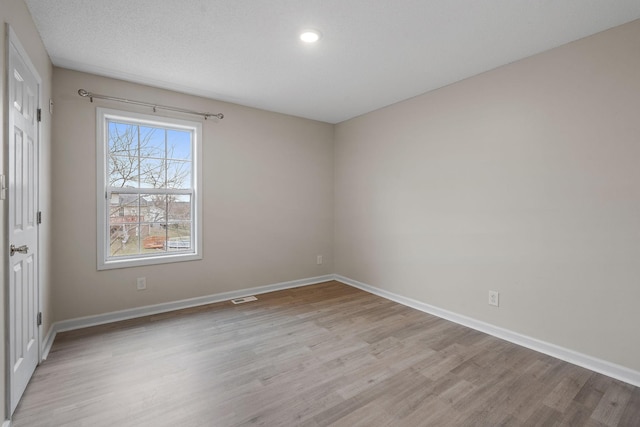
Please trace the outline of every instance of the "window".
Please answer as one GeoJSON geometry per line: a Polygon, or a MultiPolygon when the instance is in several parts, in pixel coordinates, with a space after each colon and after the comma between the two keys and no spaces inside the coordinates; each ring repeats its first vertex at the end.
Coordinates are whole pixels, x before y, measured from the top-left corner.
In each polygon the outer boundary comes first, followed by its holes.
{"type": "Polygon", "coordinates": [[[201,259],[202,246],[200,234],[201,208],[198,186],[200,182],[200,151],[202,127],[201,123],[98,108],[97,120],[98,244],[98,269],[105,269],[201,259]]]}

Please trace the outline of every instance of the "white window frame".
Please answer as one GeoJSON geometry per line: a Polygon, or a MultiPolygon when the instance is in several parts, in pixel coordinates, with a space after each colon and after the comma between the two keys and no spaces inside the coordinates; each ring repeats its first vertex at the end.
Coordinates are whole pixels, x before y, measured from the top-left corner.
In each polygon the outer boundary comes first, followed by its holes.
{"type": "Polygon", "coordinates": [[[154,116],[145,114],[105,108],[97,108],[97,157],[97,269],[102,270],[197,260],[202,259],[202,214],[201,191],[200,187],[202,182],[202,123],[174,118],[154,116]],[[193,131],[192,162],[192,177],[193,183],[192,230],[191,239],[193,251],[176,253],[170,252],[159,254],[140,254],[124,257],[109,257],[109,216],[108,181],[107,174],[109,173],[108,162],[107,120],[130,122],[142,125],[193,131]]]}

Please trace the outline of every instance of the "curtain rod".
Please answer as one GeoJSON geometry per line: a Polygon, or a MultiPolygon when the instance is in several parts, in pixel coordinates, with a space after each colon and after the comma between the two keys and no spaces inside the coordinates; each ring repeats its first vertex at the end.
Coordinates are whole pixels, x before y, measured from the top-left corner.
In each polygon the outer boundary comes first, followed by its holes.
{"type": "Polygon", "coordinates": [[[186,109],[143,102],[97,94],[79,88],[78,94],[82,97],[88,97],[92,103],[94,98],[102,99],[138,105],[151,107],[155,113],[156,109],[160,109],[183,113],[203,116],[205,120],[212,116],[222,120],[225,116],[221,113],[217,113],[200,112],[186,109]]]}

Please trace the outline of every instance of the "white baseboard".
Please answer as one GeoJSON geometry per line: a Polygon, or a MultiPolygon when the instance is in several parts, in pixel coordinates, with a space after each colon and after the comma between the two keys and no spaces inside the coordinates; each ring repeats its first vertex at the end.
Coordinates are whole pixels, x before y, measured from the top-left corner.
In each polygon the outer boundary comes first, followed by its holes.
{"type": "Polygon", "coordinates": [[[2,425],[2,427],[11,427],[11,420],[5,420],[2,425]]]}
{"type": "Polygon", "coordinates": [[[530,337],[471,318],[442,309],[419,301],[386,291],[340,275],[334,275],[334,279],[343,283],[421,311],[488,334],[513,343],[565,361],[633,385],[640,388],[640,372],[606,361],[530,337]]]}
{"type": "Polygon", "coordinates": [[[56,334],[55,330],[54,325],[52,325],[49,330],[43,341],[42,346],[41,361],[46,360],[53,344],[54,339],[56,334]]]}
{"type": "Polygon", "coordinates": [[[68,331],[151,315],[204,305],[219,302],[250,295],[257,295],[275,291],[311,285],[333,280],[335,276],[331,274],[327,275],[284,282],[257,287],[214,294],[205,296],[159,304],[140,307],[96,315],[77,318],[55,322],[51,327],[43,343],[42,360],[46,359],[48,355],[56,335],[59,332],[68,331]]]}

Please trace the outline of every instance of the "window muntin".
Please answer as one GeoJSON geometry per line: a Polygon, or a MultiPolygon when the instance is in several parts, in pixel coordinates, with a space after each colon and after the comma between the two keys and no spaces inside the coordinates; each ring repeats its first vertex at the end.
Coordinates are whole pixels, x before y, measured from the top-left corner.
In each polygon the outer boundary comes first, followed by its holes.
{"type": "Polygon", "coordinates": [[[99,148],[98,171],[99,194],[104,194],[104,200],[99,197],[98,268],[103,269],[197,259],[201,259],[201,243],[199,237],[199,216],[200,208],[198,202],[199,146],[201,139],[201,127],[200,123],[103,109],[98,109],[98,144],[99,148]]]}

